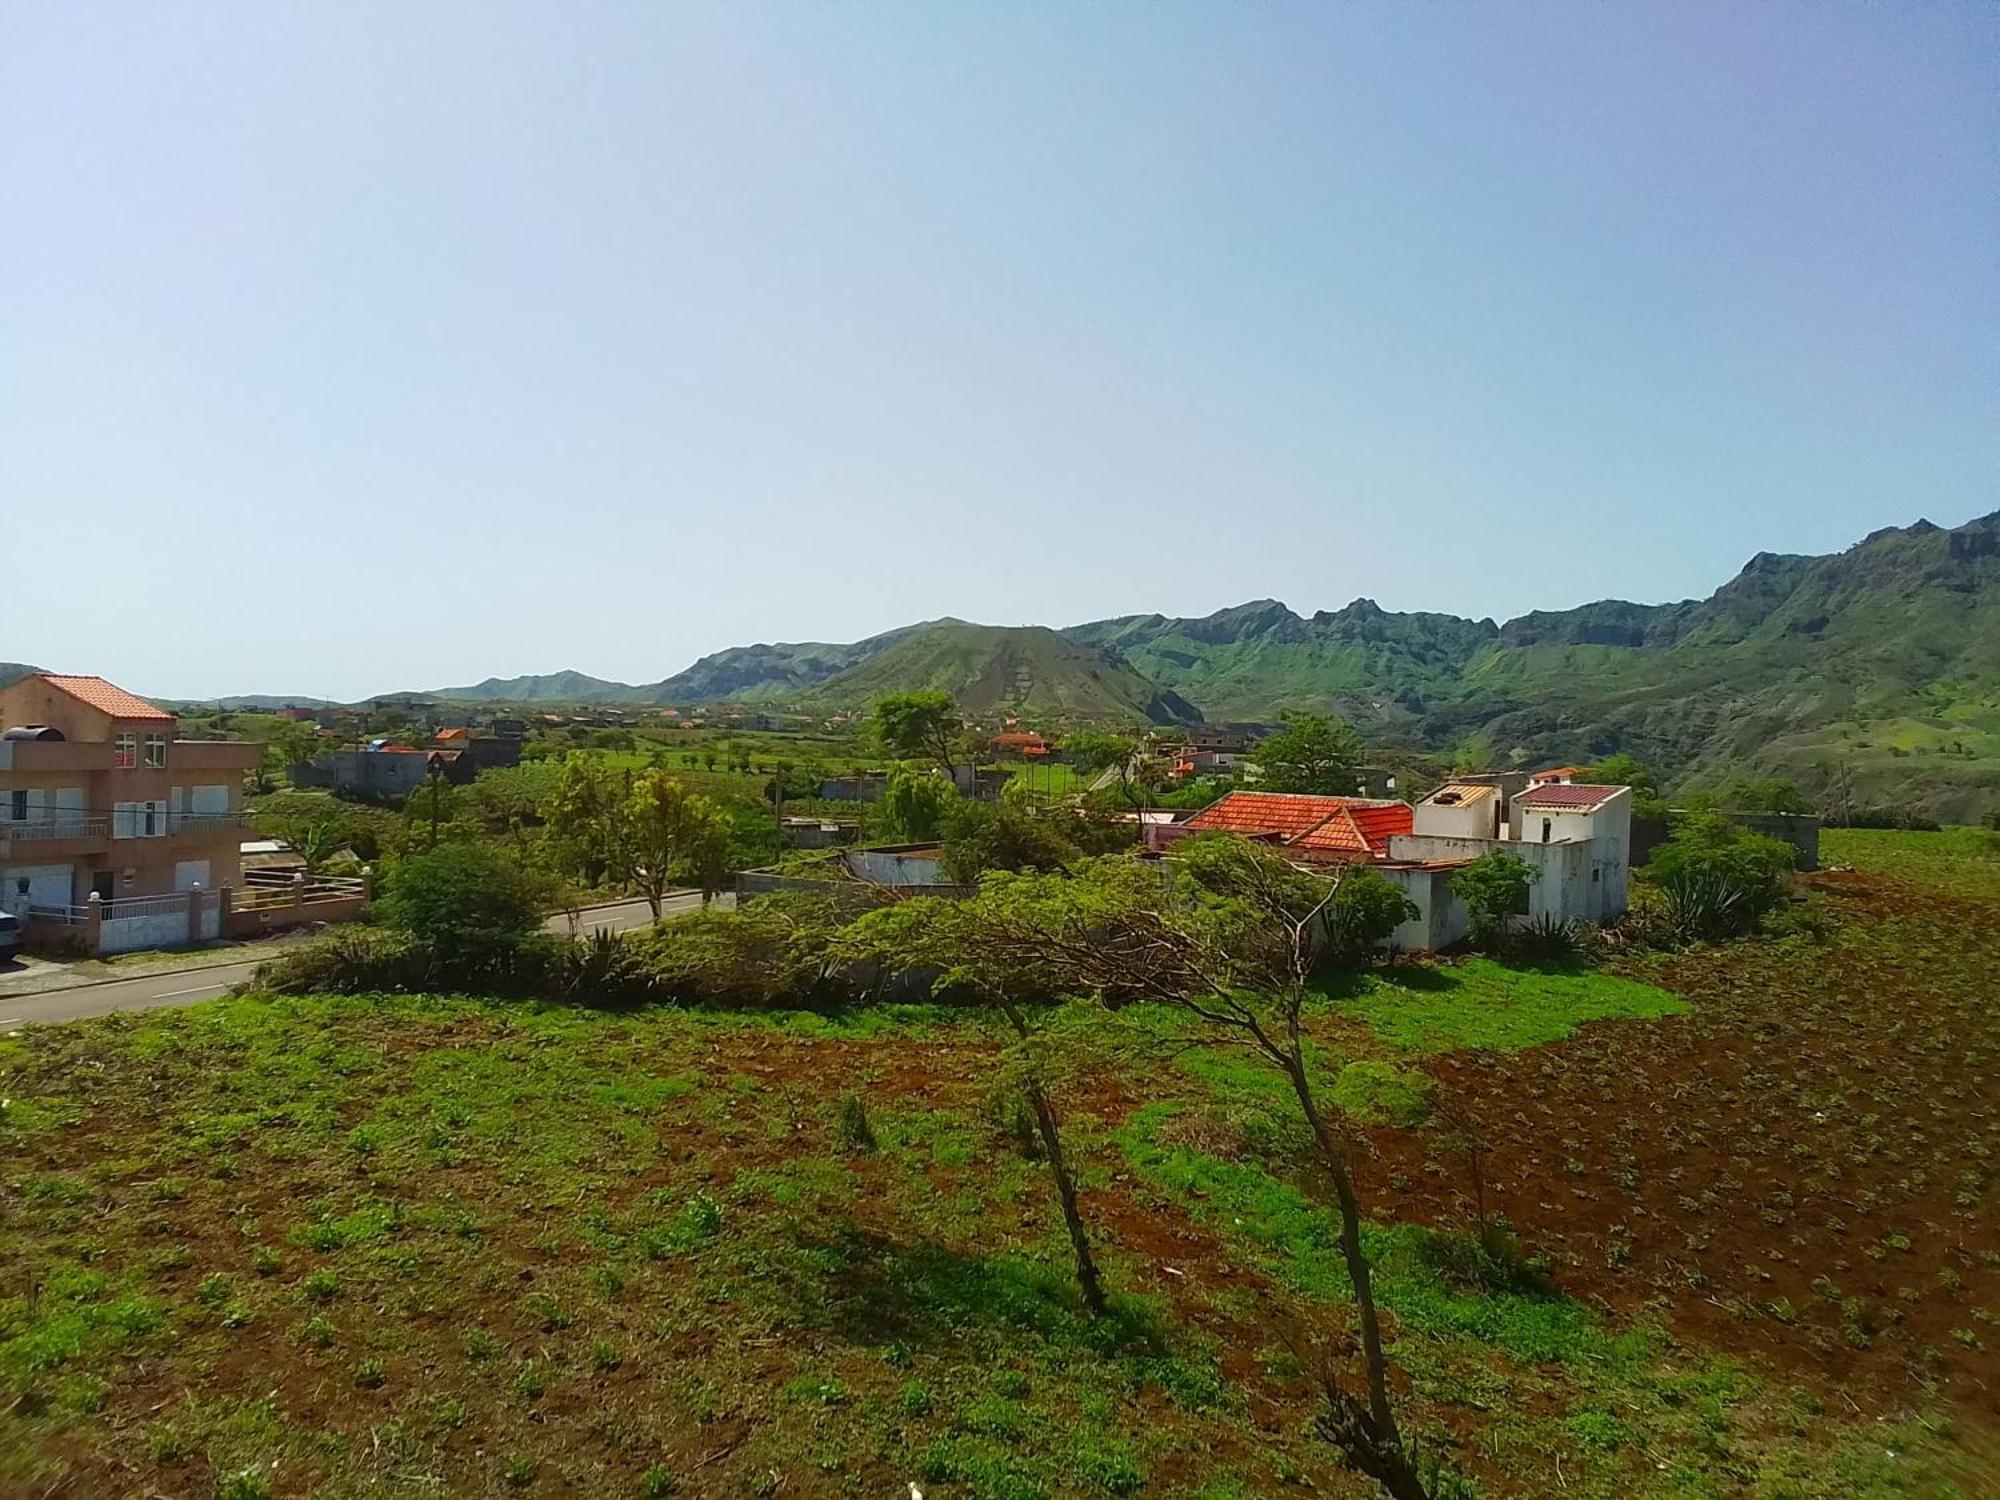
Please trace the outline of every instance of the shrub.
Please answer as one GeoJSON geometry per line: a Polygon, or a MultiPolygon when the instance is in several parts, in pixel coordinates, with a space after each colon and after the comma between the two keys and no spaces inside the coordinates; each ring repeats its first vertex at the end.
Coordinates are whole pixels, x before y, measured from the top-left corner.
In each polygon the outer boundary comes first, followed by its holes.
{"type": "Polygon", "coordinates": [[[1515,946],[1524,955],[1546,963],[1565,963],[1575,961],[1584,955],[1589,941],[1585,925],[1575,920],[1546,912],[1530,922],[1516,934],[1515,946]]]}
{"type": "Polygon", "coordinates": [[[1679,821],[1672,836],[1656,850],[1648,869],[1663,898],[1667,920],[1674,935],[1683,940],[1723,936],[1746,930],[1779,899],[1796,854],[1790,844],[1745,830],[1720,815],[1697,812],[1679,821]]]}
{"type": "Polygon", "coordinates": [[[848,1093],[842,1095],[836,1107],[835,1130],[836,1139],[843,1150],[860,1153],[871,1152],[877,1148],[877,1140],[863,1103],[857,1094],[848,1093]]]}
{"type": "Polygon", "coordinates": [[[447,966],[488,964],[513,950],[541,927],[545,891],[517,862],[484,845],[453,843],[401,859],[391,874],[379,914],[383,923],[417,937],[447,966]]]}
{"type": "Polygon", "coordinates": [[[954,883],[973,884],[988,871],[1049,871],[1062,868],[1079,855],[1079,848],[1053,819],[1016,805],[962,802],[950,819],[942,852],[944,871],[954,883]]]}
{"type": "Polygon", "coordinates": [[[1346,872],[1325,912],[1330,954],[1336,963],[1362,963],[1404,922],[1418,918],[1420,911],[1399,889],[1378,872],[1365,866],[1355,866],[1346,872]]]}
{"type": "Polygon", "coordinates": [[[1509,915],[1526,915],[1530,890],[1540,872],[1509,851],[1495,850],[1456,870],[1450,878],[1451,889],[1468,908],[1474,941],[1487,945],[1498,939],[1509,915]]]}

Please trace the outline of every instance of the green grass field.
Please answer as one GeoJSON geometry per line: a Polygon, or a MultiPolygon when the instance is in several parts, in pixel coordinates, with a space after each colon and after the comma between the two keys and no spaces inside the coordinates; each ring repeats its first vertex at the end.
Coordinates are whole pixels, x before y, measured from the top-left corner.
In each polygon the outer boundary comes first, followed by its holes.
{"type": "MultiPolygon", "coordinates": [[[[1176,1012],[1069,1013],[1057,1031],[1058,1099],[1116,1309],[1106,1320],[1082,1314],[1043,1166],[1025,1153],[996,1030],[980,1015],[937,1008],[769,1016],[585,1010],[426,997],[249,998],[27,1031],[0,1041],[0,1264],[0,1493],[29,1495],[702,1494],[971,1496],[1370,1494],[1310,1431],[1315,1399],[1299,1351],[1347,1328],[1348,1287],[1282,1085],[1237,1051],[1192,1045],[1176,1012]]],[[[1965,1085],[1994,1053],[1973,1019],[1995,939],[1930,906],[1986,876],[1984,845],[1954,836],[1843,834],[1829,841],[1862,875],[1824,877],[1834,936],[1704,949],[1623,977],[1516,969],[1487,961],[1383,976],[1315,1005],[1313,1063],[1368,1148],[1361,1178],[1407,1418],[1483,1496],[1870,1497],[1989,1495],[1995,1436],[1971,1385],[2000,1336],[1989,1196],[1962,1175],[1990,1133],[1965,1085]],[[1832,1242],[1803,1238],[1821,1195],[1821,1142],[1861,1140],[1867,1080],[1834,1103],[1817,1073],[1891,1036],[1923,1125],[1824,1181],[1824,1201],[1867,1199],[1832,1242]],[[1489,1193],[1535,1262],[1498,1277],[1469,1260],[1460,1106],[1477,1111],[1490,1142],[1489,1193]],[[1873,1342],[1818,1351],[1815,1298],[1873,1342]],[[1777,1226],[1763,1179],[1772,1161],[1802,1205],[1777,1226]],[[1839,1303],[1790,1286],[1795,1257],[1837,1288],[1839,1303]],[[1788,1114],[1794,1097],[1841,1120],[1802,1131],[1788,1114]],[[1696,1206],[1736,1182],[1714,1226],[1696,1206]],[[1897,1192],[1917,1172],[1945,1189],[1897,1192]]]]}

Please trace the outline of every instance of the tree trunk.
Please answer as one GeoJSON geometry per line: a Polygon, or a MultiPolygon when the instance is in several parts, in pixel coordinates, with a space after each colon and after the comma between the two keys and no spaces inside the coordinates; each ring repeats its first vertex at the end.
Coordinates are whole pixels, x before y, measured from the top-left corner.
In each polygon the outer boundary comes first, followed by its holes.
{"type": "Polygon", "coordinates": [[[1430,1500],[1429,1492],[1416,1471],[1396,1423],[1389,1397],[1386,1358],[1382,1349],[1379,1320],[1372,1292],[1371,1272],[1361,1242],[1361,1214],[1346,1157],[1318,1109],[1301,1055],[1295,1045],[1284,1067],[1307,1120],[1323,1164],[1333,1182],[1341,1221],[1339,1244],[1354,1291],[1361,1334],[1368,1400],[1367,1444],[1372,1451],[1355,1462],[1397,1500],[1430,1500]]]}
{"type": "MultiPolygon", "coordinates": [[[[1064,1156],[1057,1119],[1049,1100],[1030,1064],[1023,1086],[1036,1121],[1037,1129],[1057,1190],[1059,1203],[1074,1254],[1080,1291],[1092,1315],[1103,1316],[1108,1306],[1078,1203],[1074,1181],[1064,1156]]],[[[1024,1044],[1030,1038],[1026,1022],[1016,1007],[1005,1003],[1004,1011],[1024,1044]]]]}

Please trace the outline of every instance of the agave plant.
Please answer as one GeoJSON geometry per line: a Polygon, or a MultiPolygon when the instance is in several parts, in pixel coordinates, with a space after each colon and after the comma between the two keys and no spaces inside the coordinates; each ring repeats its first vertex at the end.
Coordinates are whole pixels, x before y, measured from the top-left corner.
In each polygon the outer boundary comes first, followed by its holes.
{"type": "Polygon", "coordinates": [[[1722,872],[1697,868],[1681,871],[1661,883],[1668,923],[1675,935],[1684,942],[1738,931],[1753,914],[1745,887],[1722,872]]]}

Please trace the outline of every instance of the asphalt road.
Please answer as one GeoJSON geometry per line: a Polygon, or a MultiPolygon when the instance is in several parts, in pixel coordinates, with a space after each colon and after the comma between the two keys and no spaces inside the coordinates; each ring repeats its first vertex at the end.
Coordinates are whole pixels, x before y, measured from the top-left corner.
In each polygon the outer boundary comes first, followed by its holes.
{"type": "MultiPolygon", "coordinates": [[[[119,1012],[133,1012],[191,1004],[221,996],[251,976],[266,954],[239,962],[177,972],[164,972],[12,996],[0,995],[0,1033],[11,1032],[25,1025],[67,1021],[119,1012]]],[[[649,925],[653,917],[646,902],[639,900],[594,908],[582,913],[576,929],[581,935],[600,930],[623,933],[649,925]]],[[[663,917],[681,915],[700,908],[699,894],[669,896],[663,905],[663,917]]],[[[565,934],[571,930],[567,914],[550,917],[545,925],[552,933],[565,934]]]]}

